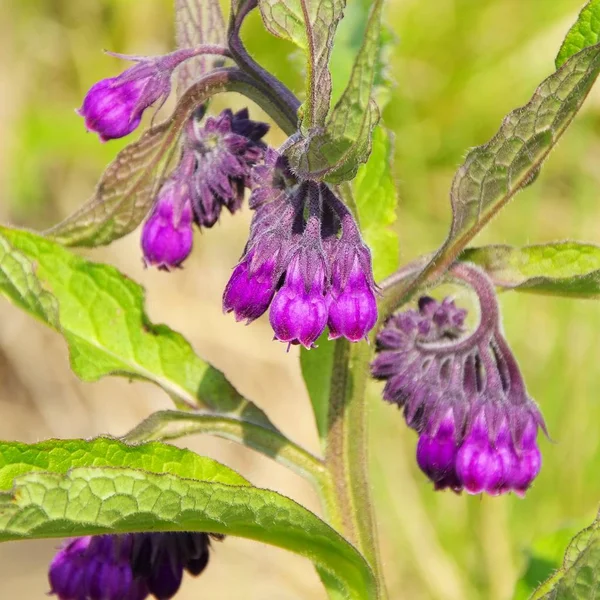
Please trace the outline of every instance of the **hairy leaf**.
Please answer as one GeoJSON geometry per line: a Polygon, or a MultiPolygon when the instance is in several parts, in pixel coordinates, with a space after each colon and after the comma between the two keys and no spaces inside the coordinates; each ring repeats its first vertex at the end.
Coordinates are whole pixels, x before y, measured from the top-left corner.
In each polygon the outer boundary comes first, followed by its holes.
{"type": "Polygon", "coordinates": [[[391,227],[396,220],[397,192],[391,169],[393,151],[391,134],[382,127],[377,127],[373,133],[372,151],[367,163],[361,166],[352,184],[362,233],[372,253],[374,274],[376,281],[380,281],[397,269],[399,261],[399,242],[397,234],[391,227]]]}
{"type": "Polygon", "coordinates": [[[560,49],[555,61],[556,67],[559,68],[572,56],[587,47],[600,43],[600,0],[590,0],[581,11],[576,22],[571,28],[567,34],[560,49]]]}
{"type": "MultiPolygon", "coordinates": [[[[192,48],[200,45],[209,44],[226,46],[226,32],[221,8],[218,0],[175,0],[176,38],[178,48],[192,48]]],[[[222,57],[201,55],[183,63],[178,70],[178,95],[180,96],[202,75],[213,69],[222,65],[222,57]]]]}
{"type": "MultiPolygon", "coordinates": [[[[0,541],[142,531],[205,531],[243,537],[274,545],[305,556],[336,577],[343,585],[348,598],[365,600],[376,597],[376,584],[372,573],[362,556],[334,530],[309,511],[282,495],[243,484],[243,480],[234,485],[218,482],[219,478],[229,480],[232,471],[212,461],[206,463],[209,474],[208,480],[201,479],[202,469],[195,471],[197,478],[182,477],[170,472],[160,474],[128,468],[95,466],[93,453],[73,452],[71,467],[67,456],[47,465],[51,472],[32,472],[14,477],[11,492],[0,493],[0,541]]],[[[20,454],[28,461],[28,449],[22,445],[3,444],[13,448],[0,454],[4,458],[8,456],[20,474],[20,454]]],[[[155,450],[162,452],[162,444],[139,447],[137,460],[148,460],[153,468],[160,469],[160,462],[154,459],[155,450]]],[[[167,469],[185,470],[183,466],[167,462],[167,469]]],[[[117,451],[115,465],[124,461],[117,451]]],[[[209,460],[197,458],[196,463],[202,465],[209,460]]]]}
{"type": "Polygon", "coordinates": [[[384,0],[376,0],[372,6],[364,40],[353,67],[349,83],[332,112],[323,131],[309,132],[307,137],[301,139],[289,148],[288,154],[293,170],[307,177],[320,179],[325,178],[332,183],[339,183],[350,180],[355,176],[359,166],[367,160],[371,149],[371,134],[379,120],[379,110],[371,95],[379,50],[381,13],[384,0]]]}
{"type": "Polygon", "coordinates": [[[171,117],[165,122],[147,130],[138,141],[132,143],[122,150],[104,172],[92,197],[79,210],[45,233],[66,246],[94,246],[105,245],[133,231],[142,221],[147,214],[162,183],[172,167],[177,151],[177,142],[183,127],[196,108],[214,94],[229,91],[244,91],[252,96],[252,90],[248,89],[247,78],[230,69],[219,69],[208,74],[190,87],[180,99],[171,117]]]}
{"type": "Polygon", "coordinates": [[[532,596],[530,600],[594,600],[600,598],[600,543],[599,522],[598,517],[593,524],[579,533],[571,542],[566,551],[562,568],[539,587],[532,596]]]}
{"type": "Polygon", "coordinates": [[[239,413],[266,426],[272,426],[263,412],[240,395],[220,372],[199,358],[183,337],[166,326],[151,324],[144,311],[144,293],[141,287],[111,266],[91,262],[79,257],[52,241],[32,233],[0,227],[0,247],[5,247],[5,257],[0,263],[0,292],[22,308],[30,309],[21,299],[40,297],[40,304],[58,307],[58,324],[46,311],[31,309],[32,314],[62,332],[69,346],[72,369],[83,381],[93,381],[110,374],[150,381],[159,385],[178,403],[188,406],[204,406],[218,411],[239,413]]]}
{"type": "Polygon", "coordinates": [[[497,134],[487,144],[472,149],[455,176],[451,190],[453,221],[448,238],[429,266],[428,271],[443,270],[466,245],[516,193],[534,181],[543,163],[579,110],[600,72],[600,44],[586,49],[570,58],[564,65],[541,84],[528,104],[509,113],[505,118],[497,134]]]}
{"type": "Polygon", "coordinates": [[[273,34],[296,44],[305,51],[307,59],[307,76],[306,101],[300,110],[301,128],[304,134],[314,127],[322,127],[325,123],[330,107],[332,88],[331,74],[328,66],[333,44],[333,40],[337,26],[343,15],[346,0],[259,0],[259,6],[265,26],[273,34]]]}
{"type": "Polygon", "coordinates": [[[461,254],[460,259],[473,262],[484,268],[497,286],[522,291],[582,298],[600,298],[600,246],[568,241],[563,242],[517,248],[501,245],[467,249],[461,254]]]}
{"type": "Polygon", "coordinates": [[[319,459],[271,428],[256,424],[235,416],[211,413],[168,410],[154,413],[122,438],[128,442],[140,442],[152,440],[171,440],[195,434],[209,434],[237,442],[268,456],[305,477],[316,481],[325,470],[319,459]]]}
{"type": "Polygon", "coordinates": [[[50,440],[33,444],[26,444],[18,442],[0,442],[0,491],[10,491],[15,478],[34,471],[39,471],[63,474],[76,467],[121,467],[131,469],[137,469],[156,474],[168,473],[176,476],[232,485],[248,485],[244,478],[232,470],[209,458],[200,456],[190,451],[166,444],[155,442],[138,445],[128,445],[118,440],[107,437],[100,437],[92,440],[50,440]]]}

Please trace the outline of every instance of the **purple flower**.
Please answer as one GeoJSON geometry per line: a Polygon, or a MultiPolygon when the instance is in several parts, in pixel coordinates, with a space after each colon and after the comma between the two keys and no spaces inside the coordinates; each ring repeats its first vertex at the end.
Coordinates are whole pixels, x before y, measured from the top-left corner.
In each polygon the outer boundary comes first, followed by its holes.
{"type": "Polygon", "coordinates": [[[417,463],[438,489],[449,488],[457,492],[463,489],[472,494],[486,493],[494,495],[512,492],[522,496],[538,474],[541,466],[541,455],[536,441],[538,428],[546,431],[543,418],[537,406],[528,396],[517,364],[499,328],[499,318],[493,288],[485,276],[475,268],[463,266],[481,289],[485,288],[486,298],[481,303],[482,316],[477,330],[469,335],[464,330],[465,311],[458,309],[449,298],[440,303],[428,297],[420,298],[418,311],[410,310],[392,316],[377,337],[377,356],[372,365],[372,374],[376,378],[385,380],[384,399],[403,408],[407,424],[418,432],[417,463]]]}
{"type": "Polygon", "coordinates": [[[160,99],[165,100],[171,91],[170,78],[173,70],[182,59],[176,60],[170,55],[156,59],[131,57],[120,55],[115,55],[121,58],[136,61],[135,65],[116,77],[99,81],[89,90],[78,113],[85,118],[86,129],[97,133],[102,141],[124,137],[134,131],[139,125],[144,111],[160,99]]]}
{"type": "Polygon", "coordinates": [[[265,162],[252,170],[252,192],[249,206],[255,211],[245,252],[232,274],[223,296],[223,307],[226,312],[234,312],[237,320],[245,319],[249,322],[259,317],[271,306],[269,315],[276,339],[290,344],[301,344],[310,349],[329,323],[331,338],[345,337],[354,342],[364,339],[377,321],[377,312],[370,254],[361,237],[352,214],[325,184],[309,182],[299,183],[289,169],[286,159],[269,149],[265,156],[265,162]]]}
{"type": "Polygon", "coordinates": [[[276,338],[280,341],[295,344],[300,344],[310,349],[326,327],[329,301],[325,291],[325,272],[324,265],[319,262],[319,257],[305,254],[298,254],[292,261],[287,270],[284,283],[275,296],[271,305],[269,317],[276,338]]]}
{"type": "Polygon", "coordinates": [[[170,181],[161,188],[157,201],[143,227],[141,241],[145,263],[165,270],[169,270],[180,265],[191,252],[193,243],[193,214],[188,183],[175,179],[170,181]]]}
{"type": "MultiPolygon", "coordinates": [[[[199,109],[187,124],[179,162],[167,180],[160,188],[142,232],[142,247],[146,264],[169,270],[180,265],[191,252],[193,239],[192,226],[194,222],[199,226],[210,227],[218,220],[222,207],[226,207],[233,213],[239,208],[243,199],[245,187],[250,185],[250,174],[252,166],[263,157],[265,146],[260,140],[268,129],[268,125],[248,119],[248,110],[241,110],[235,114],[226,109],[217,117],[208,117],[202,126],[203,109],[199,109]]],[[[255,311],[247,307],[239,312],[244,315],[249,311],[249,315],[239,318],[251,318],[255,311]]],[[[232,288],[231,293],[235,296],[240,294],[232,288]]],[[[265,278],[262,271],[258,278],[265,278]]]]}
{"type": "Polygon", "coordinates": [[[221,540],[224,536],[202,533],[142,533],[134,534],[92,536],[77,538],[67,543],[56,555],[49,568],[50,595],[57,595],[59,600],[143,600],[152,594],[157,600],[168,600],[174,596],[180,587],[184,570],[195,576],[199,575],[208,564],[210,544],[210,538],[221,540]]]}

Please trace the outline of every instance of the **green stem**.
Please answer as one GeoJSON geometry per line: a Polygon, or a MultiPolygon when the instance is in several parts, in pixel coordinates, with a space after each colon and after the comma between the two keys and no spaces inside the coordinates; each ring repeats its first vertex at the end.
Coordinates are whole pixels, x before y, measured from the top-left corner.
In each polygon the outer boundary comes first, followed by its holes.
{"type": "Polygon", "coordinates": [[[359,548],[373,569],[379,584],[379,598],[384,599],[386,594],[379,554],[376,526],[372,503],[368,464],[368,428],[366,398],[366,385],[368,378],[368,366],[371,356],[371,347],[365,343],[351,345],[345,339],[335,341],[335,347],[330,392],[329,426],[326,444],[325,464],[333,482],[337,505],[340,509],[337,522],[330,516],[333,526],[337,528],[359,548]]]}

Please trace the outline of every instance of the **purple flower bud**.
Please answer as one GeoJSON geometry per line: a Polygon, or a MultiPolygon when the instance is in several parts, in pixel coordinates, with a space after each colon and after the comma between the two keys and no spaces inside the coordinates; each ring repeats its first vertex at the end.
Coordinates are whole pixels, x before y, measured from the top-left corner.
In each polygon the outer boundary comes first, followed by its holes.
{"type": "Polygon", "coordinates": [[[460,490],[462,486],[455,469],[456,457],[458,448],[456,428],[453,416],[451,412],[443,419],[436,432],[424,432],[419,438],[417,449],[417,461],[420,468],[434,482],[436,490],[448,488],[455,490],[460,490]]]}
{"type": "Polygon", "coordinates": [[[367,276],[361,266],[357,254],[345,283],[339,269],[334,265],[331,295],[331,301],[329,309],[328,322],[330,332],[328,337],[333,340],[342,336],[353,342],[357,342],[366,337],[377,321],[377,307],[375,295],[367,276]]]}
{"type": "Polygon", "coordinates": [[[403,408],[407,424],[420,434],[416,461],[438,489],[449,488],[455,491],[465,490],[473,494],[485,493],[497,495],[512,491],[522,496],[540,471],[541,457],[536,441],[538,428],[546,432],[542,416],[534,402],[528,397],[517,363],[499,329],[499,314],[493,288],[486,276],[473,267],[463,265],[455,268],[480,294],[481,318],[477,330],[468,335],[463,328],[466,313],[447,299],[440,303],[428,297],[420,298],[418,311],[411,310],[392,316],[377,337],[377,356],[371,366],[373,377],[385,380],[384,399],[403,408]]]}
{"type": "Polygon", "coordinates": [[[105,79],[98,82],[89,90],[78,113],[85,118],[86,129],[97,133],[102,141],[124,137],[134,131],[139,125],[144,111],[160,99],[166,99],[171,90],[170,79],[173,68],[179,63],[168,56],[157,59],[142,59],[116,55],[129,60],[135,60],[136,64],[117,77],[105,79]]]}
{"type": "Polygon", "coordinates": [[[136,534],[89,536],[75,539],[69,542],[57,553],[49,568],[50,595],[57,595],[59,600],[143,600],[152,594],[159,600],[168,600],[174,596],[180,587],[184,570],[195,576],[199,575],[208,564],[210,543],[209,536],[221,540],[223,536],[201,533],[142,533],[136,534]]]}
{"type": "Polygon", "coordinates": [[[270,321],[275,334],[275,338],[281,341],[295,344],[299,343],[310,349],[326,327],[329,299],[324,292],[325,276],[324,266],[317,261],[310,266],[310,258],[297,255],[290,264],[287,271],[284,284],[276,294],[272,302],[270,312],[270,321]]]}
{"type": "Polygon", "coordinates": [[[246,320],[250,322],[261,316],[267,309],[273,297],[275,289],[274,274],[276,263],[275,257],[270,257],[256,268],[252,269],[252,264],[255,253],[251,251],[235,268],[225,289],[223,297],[223,308],[225,312],[234,312],[237,321],[246,320]]]}
{"type": "Polygon", "coordinates": [[[169,270],[180,265],[190,253],[193,245],[193,213],[188,191],[188,185],[182,181],[172,180],[165,184],[159,193],[158,199],[149,217],[143,227],[141,242],[145,263],[165,270],[169,270]]]}

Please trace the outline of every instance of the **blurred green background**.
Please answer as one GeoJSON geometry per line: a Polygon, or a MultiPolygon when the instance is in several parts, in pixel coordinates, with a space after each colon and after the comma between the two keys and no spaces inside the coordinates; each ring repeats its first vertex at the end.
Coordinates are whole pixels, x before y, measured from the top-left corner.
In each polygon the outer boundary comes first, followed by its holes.
{"type": "MultiPolygon", "coordinates": [[[[371,385],[373,483],[391,600],[511,599],[524,570],[530,568],[516,595],[521,599],[554,565],[571,535],[592,520],[600,500],[599,311],[596,303],[508,293],[501,297],[505,330],[524,371],[530,394],[541,404],[553,441],[540,440],[545,464],[527,499],[459,496],[434,492],[414,461],[416,436],[406,428],[399,412],[378,400],[379,385],[371,385]]],[[[400,196],[398,227],[403,263],[439,245],[448,229],[450,214],[448,192],[453,173],[470,147],[487,142],[509,110],[526,102],[539,82],[553,71],[553,60],[562,39],[580,9],[583,0],[388,0],[386,20],[399,40],[392,52],[390,72],[396,82],[385,112],[385,123],[395,131],[395,170],[400,196]]],[[[97,79],[116,74],[123,65],[101,53],[102,48],[138,55],[168,52],[173,43],[171,0],[1,0],[0,9],[0,220],[38,230],[60,220],[87,199],[103,168],[124,143],[100,144],[74,112],[86,91],[97,79]]],[[[250,216],[247,209],[233,219],[226,216],[217,227],[196,236],[195,252],[182,271],[171,274],[142,269],[137,233],[104,249],[85,252],[95,259],[110,262],[147,287],[149,316],[186,334],[200,354],[225,371],[237,387],[269,412],[276,424],[295,439],[316,450],[317,442],[295,352],[273,342],[265,320],[245,328],[220,312],[220,294],[243,246],[250,216]]],[[[152,386],[115,379],[84,385],[71,376],[63,340],[3,301],[0,305],[0,438],[33,441],[43,438],[122,434],[150,411],[170,406],[167,396],[152,386]]],[[[519,195],[475,242],[523,244],[570,238],[600,243],[600,91],[597,87],[545,166],[538,181],[519,195]]],[[[211,567],[199,580],[187,580],[178,598],[289,600],[324,598],[310,563],[279,550],[230,538],[213,554],[211,567]]],[[[307,484],[271,462],[228,442],[194,437],[184,443],[239,470],[257,485],[274,488],[318,511],[318,504],[307,484]]],[[[47,588],[45,571],[56,541],[0,545],[0,598],[43,598],[47,588]]],[[[253,14],[243,33],[256,59],[299,91],[304,85],[292,47],[261,32],[259,16],[253,14]]],[[[238,108],[244,100],[233,96],[225,100],[238,108]]],[[[281,142],[281,134],[273,132],[271,143],[281,142]]]]}

